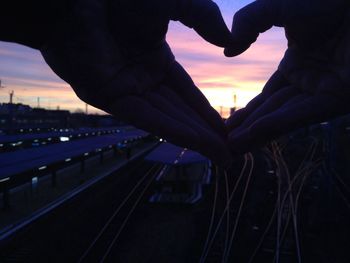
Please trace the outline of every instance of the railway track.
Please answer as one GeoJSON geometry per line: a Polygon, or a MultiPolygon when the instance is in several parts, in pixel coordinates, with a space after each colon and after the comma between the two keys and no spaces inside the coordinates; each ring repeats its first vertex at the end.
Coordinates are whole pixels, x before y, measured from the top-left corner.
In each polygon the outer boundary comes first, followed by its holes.
{"type": "Polygon", "coordinates": [[[230,186],[228,184],[227,175],[228,177],[227,171],[217,172],[217,176],[225,176],[226,204],[222,213],[216,216],[215,201],[214,203],[210,225],[209,229],[199,262],[201,263],[208,262],[228,262],[232,246],[236,233],[249,185],[250,179],[251,179],[254,167],[254,157],[251,153],[244,155],[244,162],[239,175],[231,191],[229,190],[230,186]],[[242,183],[244,186],[244,190],[241,196],[235,197],[242,183]],[[232,202],[234,198],[241,200],[238,207],[233,207],[232,202]],[[226,218],[226,225],[223,224],[226,218]],[[231,228],[232,222],[234,222],[231,228]]]}
{"type": "Polygon", "coordinates": [[[102,262],[108,259],[109,253],[114,247],[138,204],[143,201],[144,196],[161,166],[148,163],[142,160],[138,160],[131,166],[126,167],[90,190],[58,209],[53,213],[44,217],[28,229],[20,233],[0,248],[0,262],[4,263],[11,262],[66,262],[68,258],[70,262],[102,262]]]}
{"type": "MultiPolygon", "coordinates": [[[[205,210],[205,216],[199,220],[209,220],[201,226],[201,237],[197,239],[202,246],[192,256],[192,262],[209,263],[245,262],[250,263],[258,262],[291,263],[311,262],[307,250],[314,239],[308,237],[308,229],[302,217],[305,216],[305,199],[310,188],[314,187],[315,173],[321,170],[332,174],[336,192],[346,208],[350,209],[348,198],[350,192],[349,187],[336,171],[329,171],[324,165],[323,155],[318,152],[323,142],[316,139],[311,139],[297,161],[291,167],[286,152],[288,148],[288,142],[281,145],[274,142],[262,152],[246,154],[242,160],[237,160],[235,170],[215,170],[212,191],[201,209],[205,210]],[[260,195],[253,196],[257,189],[267,195],[259,202],[260,195]],[[265,213],[257,212],[260,204],[265,213]],[[263,185],[261,182],[267,179],[272,181],[263,185]],[[264,166],[260,162],[266,159],[264,166]]],[[[122,251],[127,246],[134,248],[135,238],[151,232],[145,231],[132,236],[131,229],[145,229],[134,227],[141,222],[134,218],[149,212],[156,207],[145,205],[152,183],[162,169],[161,165],[140,162],[122,175],[123,179],[114,183],[106,183],[99,192],[98,196],[88,197],[83,208],[77,208],[78,216],[73,220],[81,224],[70,227],[66,232],[70,233],[76,231],[80,239],[74,255],[70,254],[70,259],[74,262],[119,262],[126,255],[131,255],[122,251]],[[85,213],[86,207],[92,205],[97,208],[85,213]],[[112,192],[118,185],[118,193],[112,192]],[[138,208],[145,206],[144,210],[138,208]]],[[[165,224],[155,233],[170,232],[172,227],[179,224],[175,222],[170,226],[168,217],[165,224]]],[[[157,212],[146,222],[151,222],[167,209],[158,205],[157,212]]],[[[32,252],[32,247],[20,246],[17,255],[32,252]]],[[[51,262],[47,260],[33,260],[28,262],[51,262]]],[[[168,256],[169,251],[165,249],[163,255],[168,256]]],[[[140,242],[139,247],[145,247],[145,243],[140,242]]],[[[191,214],[199,207],[192,210],[187,208],[191,214]]],[[[67,209],[65,213],[71,213],[72,209],[67,209]]],[[[154,246],[159,250],[161,243],[154,246]]],[[[23,261],[3,261],[7,262],[25,262],[23,261]]],[[[175,207],[166,207],[171,211],[175,207]]],[[[68,257],[62,256],[62,262],[68,257]]],[[[49,232],[46,237],[54,234],[49,232]]],[[[142,223],[148,227],[148,223],[142,223]]],[[[61,240],[67,240],[66,236],[61,240]]]]}
{"type": "Polygon", "coordinates": [[[288,166],[284,158],[281,147],[277,143],[272,143],[271,151],[268,151],[269,158],[273,161],[276,167],[277,193],[276,205],[269,222],[261,237],[257,247],[254,250],[249,262],[260,262],[256,259],[257,253],[262,251],[268,254],[272,255],[272,262],[303,262],[302,257],[300,222],[298,215],[301,196],[306,181],[312,172],[314,172],[321,164],[322,159],[316,159],[316,150],[319,145],[318,141],[314,140],[310,145],[303,159],[295,173],[291,174],[288,166]]]}
{"type": "Polygon", "coordinates": [[[274,191],[276,199],[274,207],[272,206],[271,213],[259,235],[256,242],[251,244],[252,248],[247,248],[246,255],[242,257],[238,257],[237,253],[245,254],[241,251],[237,251],[237,242],[235,246],[235,241],[242,241],[244,231],[237,234],[240,227],[247,228],[246,222],[240,222],[248,197],[254,190],[251,182],[254,176],[260,176],[252,173],[255,168],[255,157],[250,153],[245,155],[239,174],[233,185],[229,185],[227,177],[228,175],[226,171],[217,171],[218,175],[223,177],[222,182],[225,186],[221,186],[222,195],[226,195],[226,203],[223,210],[219,212],[217,201],[218,181],[216,181],[215,188],[215,195],[209,227],[199,262],[220,262],[224,263],[245,258],[247,262],[274,262],[278,263],[293,262],[303,263],[303,252],[299,213],[304,189],[306,187],[309,177],[322,165],[323,159],[317,154],[321,141],[313,139],[305,152],[304,156],[296,170],[291,172],[286,160],[283,152],[287,145],[282,146],[274,142],[269,149],[265,149],[265,153],[268,159],[268,163],[274,165],[275,187],[274,191]]]}
{"type": "Polygon", "coordinates": [[[162,168],[162,166],[157,164],[150,167],[145,174],[135,185],[129,192],[103,226],[80,257],[78,262],[105,262],[109,257],[112,250],[117,244],[118,239],[136,208],[144,196],[146,192],[162,168]]]}

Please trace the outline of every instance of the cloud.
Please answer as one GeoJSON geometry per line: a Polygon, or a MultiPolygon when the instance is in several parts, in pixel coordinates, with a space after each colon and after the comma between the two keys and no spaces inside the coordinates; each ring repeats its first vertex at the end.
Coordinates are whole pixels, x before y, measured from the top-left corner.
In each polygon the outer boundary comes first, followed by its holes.
{"type": "Polygon", "coordinates": [[[209,44],[202,39],[192,30],[187,28],[178,22],[170,24],[167,40],[171,46],[174,53],[177,59],[184,67],[192,77],[194,81],[202,90],[212,103],[216,105],[221,101],[225,101],[226,105],[229,100],[225,100],[226,92],[222,89],[226,89],[232,93],[232,89],[242,97],[246,97],[241,100],[240,106],[244,106],[248,101],[260,92],[268,78],[276,69],[286,47],[286,42],[284,39],[284,35],[281,29],[275,28],[260,36],[257,42],[253,44],[249,50],[237,57],[233,58],[228,58],[224,57],[222,49],[209,44]]]}

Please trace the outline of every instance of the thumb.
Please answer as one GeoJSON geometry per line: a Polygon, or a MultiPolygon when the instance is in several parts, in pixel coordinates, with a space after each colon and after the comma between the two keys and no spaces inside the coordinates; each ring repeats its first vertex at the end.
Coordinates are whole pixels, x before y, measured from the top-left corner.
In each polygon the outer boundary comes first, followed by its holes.
{"type": "Polygon", "coordinates": [[[255,42],[260,33],[265,32],[273,26],[281,26],[286,27],[289,35],[298,42],[305,43],[309,46],[316,42],[324,42],[335,30],[339,25],[343,19],[344,15],[349,9],[350,4],[348,0],[290,0],[256,0],[256,1],[244,7],[235,14],[232,25],[232,44],[225,48],[224,54],[229,57],[239,55],[249,48],[251,44],[255,42]]]}
{"type": "Polygon", "coordinates": [[[232,41],[230,46],[226,47],[224,51],[225,56],[230,57],[236,56],[242,53],[248,49],[252,43],[256,41],[260,33],[262,33],[268,30],[274,25],[280,24],[278,17],[279,9],[278,4],[274,1],[258,0],[241,9],[235,14],[233,19],[232,26],[232,41]]]}
{"type": "Polygon", "coordinates": [[[211,0],[194,0],[190,1],[186,0],[177,0],[178,3],[182,3],[182,11],[179,13],[183,14],[178,18],[180,22],[189,27],[194,29],[201,37],[210,43],[220,47],[224,47],[228,46],[231,42],[231,34],[225,23],[219,8],[216,3],[211,0]]]}

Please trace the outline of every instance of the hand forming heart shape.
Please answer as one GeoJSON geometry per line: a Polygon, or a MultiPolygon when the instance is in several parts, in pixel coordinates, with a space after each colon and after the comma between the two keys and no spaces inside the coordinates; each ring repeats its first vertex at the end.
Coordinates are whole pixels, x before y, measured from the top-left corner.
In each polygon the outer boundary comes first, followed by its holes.
{"type": "Polygon", "coordinates": [[[165,39],[169,20],[178,20],[192,28],[206,40],[216,45],[224,47],[230,44],[231,35],[223,20],[217,5],[209,0],[173,0],[169,1],[153,0],[148,1],[132,0],[109,1],[101,0],[77,0],[71,9],[71,13],[57,28],[56,32],[41,49],[43,57],[56,74],[70,84],[76,93],[83,101],[112,114],[135,126],[160,136],[178,145],[196,150],[209,157],[217,163],[224,164],[231,162],[231,155],[226,140],[227,136],[224,124],[221,118],[194,84],[191,78],[175,59],[165,39]]]}
{"type": "Polygon", "coordinates": [[[300,127],[324,121],[350,112],[350,47],[350,3],[346,0],[329,1],[325,0],[258,0],[237,12],[233,20],[232,31],[235,44],[225,49],[225,55],[234,56],[244,52],[257,39],[258,35],[274,26],[284,26],[288,42],[288,48],[277,70],[266,84],[261,94],[256,97],[244,108],[233,114],[226,123],[230,131],[229,138],[231,149],[235,152],[245,152],[257,147],[278,136],[300,127]]]}
{"type": "MultiPolygon", "coordinates": [[[[72,1],[66,0],[49,6],[43,1],[34,2],[47,8],[42,12],[26,10],[27,24],[14,24],[12,30],[0,28],[0,39],[20,43],[39,49],[50,67],[63,79],[68,82],[81,99],[138,127],[163,137],[179,145],[199,151],[220,164],[227,165],[231,160],[231,152],[245,152],[277,136],[299,127],[324,120],[350,111],[348,86],[350,85],[349,16],[349,0],[308,0],[258,0],[239,11],[234,17],[231,35],[224,22],[217,6],[210,0],[148,0],[80,0],[72,1]],[[206,40],[225,49],[226,56],[235,56],[249,48],[259,35],[274,25],[285,27],[289,43],[288,49],[277,71],[267,83],[263,91],[244,108],[236,112],[227,122],[229,136],[220,117],[194,84],[191,78],[176,60],[165,40],[169,20],[178,20],[193,29],[206,40]]],[[[8,14],[17,12],[14,3],[8,14]]]]}

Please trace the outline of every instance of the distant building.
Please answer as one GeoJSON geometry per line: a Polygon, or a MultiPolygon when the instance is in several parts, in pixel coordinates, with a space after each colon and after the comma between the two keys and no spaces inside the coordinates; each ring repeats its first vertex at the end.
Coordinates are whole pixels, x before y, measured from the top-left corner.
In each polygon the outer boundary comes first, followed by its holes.
{"type": "Polygon", "coordinates": [[[49,110],[42,108],[31,108],[29,105],[19,104],[4,103],[0,105],[0,129],[8,133],[16,133],[16,131],[20,129],[41,128],[67,128],[90,127],[104,127],[120,125],[122,123],[110,115],[88,115],[84,113],[71,113],[67,110],[49,110]]]}
{"type": "Polygon", "coordinates": [[[32,109],[29,105],[25,105],[20,103],[16,104],[6,103],[0,103],[0,114],[10,114],[11,112],[22,113],[27,113],[31,111],[32,111],[32,109]]]}

